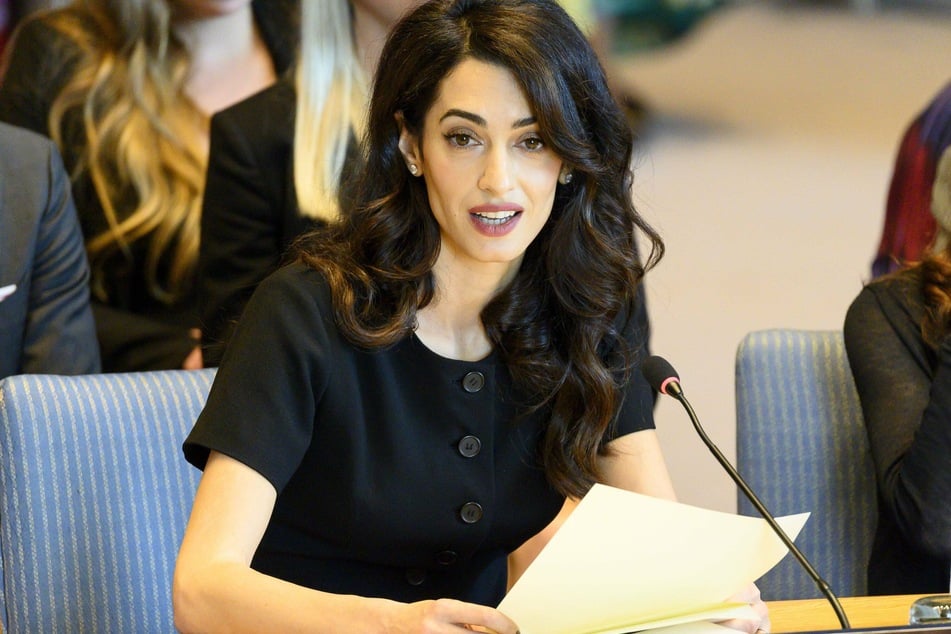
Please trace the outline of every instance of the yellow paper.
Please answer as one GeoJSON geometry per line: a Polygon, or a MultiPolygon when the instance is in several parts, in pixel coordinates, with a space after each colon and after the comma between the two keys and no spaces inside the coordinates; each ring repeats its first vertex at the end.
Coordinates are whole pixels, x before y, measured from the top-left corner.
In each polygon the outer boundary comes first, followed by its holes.
{"type": "MultiPolygon", "coordinates": [[[[700,621],[750,616],[749,606],[725,602],[780,561],[788,550],[764,520],[709,510],[634,493],[603,485],[594,486],[498,606],[519,625],[522,634],[613,634],[700,621]]],[[[777,519],[791,540],[797,536],[809,514],[805,513],[777,519]]]]}

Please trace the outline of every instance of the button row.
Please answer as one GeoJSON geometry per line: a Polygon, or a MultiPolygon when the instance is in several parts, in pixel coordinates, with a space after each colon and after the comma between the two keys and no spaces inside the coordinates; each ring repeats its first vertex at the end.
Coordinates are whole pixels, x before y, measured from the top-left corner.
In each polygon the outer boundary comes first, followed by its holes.
{"type": "MultiPolygon", "coordinates": [[[[457,449],[460,455],[466,458],[474,458],[481,452],[482,444],[480,439],[473,435],[466,435],[457,442],[457,449]]],[[[459,517],[467,524],[473,524],[478,522],[482,519],[484,512],[482,506],[476,502],[467,502],[459,509],[459,517]]],[[[466,374],[463,379],[462,384],[464,390],[469,393],[477,393],[485,387],[485,376],[480,372],[474,371],[466,374]]],[[[413,586],[420,586],[426,581],[426,574],[425,570],[413,568],[406,571],[405,576],[407,583],[413,586]]],[[[438,565],[447,567],[452,565],[458,560],[458,554],[451,550],[446,550],[436,553],[435,560],[438,565]]]]}

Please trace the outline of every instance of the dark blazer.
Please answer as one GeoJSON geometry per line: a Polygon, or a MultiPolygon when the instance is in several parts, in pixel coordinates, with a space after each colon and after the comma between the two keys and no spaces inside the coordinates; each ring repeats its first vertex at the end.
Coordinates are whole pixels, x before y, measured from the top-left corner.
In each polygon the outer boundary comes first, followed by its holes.
{"type": "Polygon", "coordinates": [[[100,357],[89,299],[88,268],[82,235],[70,193],[70,184],[61,159],[52,142],[36,133],[0,123],[0,377],[25,373],[74,374],[94,373],[100,371],[100,357]]]}
{"type": "MultiPolygon", "coordinates": [[[[293,164],[293,140],[295,128],[296,94],[292,81],[288,78],[214,115],[211,121],[210,153],[203,201],[198,281],[205,366],[216,366],[240,314],[257,285],[288,257],[288,249],[300,235],[321,226],[321,222],[300,215],[294,181],[293,164]]],[[[339,197],[342,208],[347,208],[353,195],[353,179],[360,163],[357,142],[352,136],[339,197]]]]}
{"type": "Polygon", "coordinates": [[[205,364],[216,367],[238,316],[259,282],[278,266],[282,255],[295,237],[308,229],[310,223],[299,215],[293,178],[292,155],[296,99],[291,81],[282,81],[214,115],[211,121],[209,161],[202,210],[198,281],[205,364]]]}

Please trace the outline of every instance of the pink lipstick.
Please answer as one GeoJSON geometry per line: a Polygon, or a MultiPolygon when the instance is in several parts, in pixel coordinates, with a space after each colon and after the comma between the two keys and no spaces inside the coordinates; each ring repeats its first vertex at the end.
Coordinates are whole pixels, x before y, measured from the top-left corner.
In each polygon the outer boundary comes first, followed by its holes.
{"type": "Polygon", "coordinates": [[[508,234],[515,228],[524,209],[519,205],[508,203],[501,204],[490,204],[475,206],[468,211],[474,227],[483,235],[496,237],[508,234]]]}

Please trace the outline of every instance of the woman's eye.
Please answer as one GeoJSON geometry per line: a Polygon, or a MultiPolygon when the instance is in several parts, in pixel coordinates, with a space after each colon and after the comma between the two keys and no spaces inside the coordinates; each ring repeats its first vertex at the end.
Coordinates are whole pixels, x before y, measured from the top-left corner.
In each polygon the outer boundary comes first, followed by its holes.
{"type": "Polygon", "coordinates": [[[523,141],[523,145],[530,151],[536,151],[541,150],[544,146],[544,142],[540,138],[536,137],[529,137],[523,141]]]}
{"type": "Polygon", "coordinates": [[[456,133],[451,133],[446,135],[446,137],[452,145],[460,147],[466,147],[473,144],[473,138],[467,133],[458,132],[456,133]]]}

